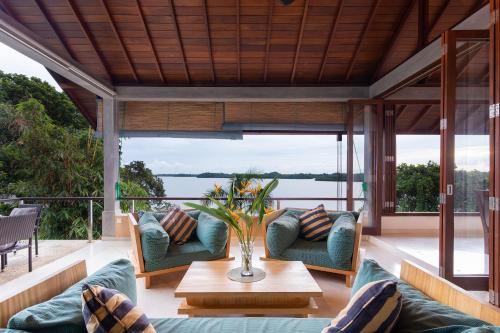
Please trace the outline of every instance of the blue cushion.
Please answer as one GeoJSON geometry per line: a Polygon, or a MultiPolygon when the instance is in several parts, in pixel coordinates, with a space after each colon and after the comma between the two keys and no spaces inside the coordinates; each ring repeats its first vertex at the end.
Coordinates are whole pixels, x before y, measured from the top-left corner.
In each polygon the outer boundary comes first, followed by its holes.
{"type": "Polygon", "coordinates": [[[401,295],[398,290],[396,281],[386,280],[382,280],[369,283],[359,289],[351,299],[346,307],[341,311],[337,317],[333,319],[330,327],[324,329],[322,333],[337,333],[341,332],[345,333],[374,332],[390,332],[398,319],[402,304],[401,295]]]}
{"type": "Polygon", "coordinates": [[[345,270],[352,270],[352,260],[355,238],[356,221],[354,217],[351,213],[344,213],[337,218],[336,218],[335,222],[329,233],[327,240],[327,248],[328,254],[333,263],[337,268],[345,270]]]}
{"type": "Polygon", "coordinates": [[[277,257],[281,255],[288,247],[294,243],[298,236],[300,231],[300,227],[298,218],[292,214],[286,212],[280,216],[268,225],[267,229],[266,238],[266,243],[270,253],[272,257],[277,257]]]}
{"type": "Polygon", "coordinates": [[[125,259],[120,259],[107,265],[88,277],[75,284],[60,294],[45,302],[35,305],[23,310],[11,317],[8,323],[8,328],[29,331],[34,331],[44,333],[85,333],[86,331],[82,311],[81,290],[84,283],[115,289],[124,294],[135,304],[137,300],[136,291],[136,281],[134,268],[131,262],[125,259]]]}
{"type": "Polygon", "coordinates": [[[139,214],[139,219],[138,224],[140,225],[150,223],[158,223],[158,221],[152,212],[142,212],[142,214],[139,214]]]}
{"type": "MultiPolygon", "coordinates": [[[[168,234],[159,223],[155,221],[148,222],[144,222],[139,224],[139,228],[141,239],[142,253],[145,261],[151,260],[155,260],[160,259],[165,257],[170,243],[170,239],[168,234]]],[[[147,215],[145,214],[143,217],[147,215]]]]}
{"type": "Polygon", "coordinates": [[[295,333],[319,333],[323,328],[329,324],[329,320],[324,318],[310,318],[306,319],[288,318],[272,318],[268,317],[256,318],[247,318],[237,317],[219,318],[175,318],[151,319],[153,325],[158,333],[236,333],[274,333],[278,332],[295,333]]]}
{"type": "Polygon", "coordinates": [[[406,332],[410,333],[423,332],[443,333],[454,332],[461,332],[468,327],[477,327],[489,325],[488,323],[458,311],[431,299],[415,288],[401,280],[385,270],[372,260],[364,260],[361,265],[356,277],[352,290],[353,294],[366,284],[373,281],[389,279],[397,282],[402,296],[403,305],[399,318],[400,318],[395,328],[395,332],[406,332]]]}
{"type": "Polygon", "coordinates": [[[228,229],[227,225],[223,222],[203,212],[201,212],[198,217],[198,222],[196,230],[196,235],[199,240],[208,250],[212,254],[218,253],[222,251],[225,247],[227,242],[228,233],[228,229]]]}

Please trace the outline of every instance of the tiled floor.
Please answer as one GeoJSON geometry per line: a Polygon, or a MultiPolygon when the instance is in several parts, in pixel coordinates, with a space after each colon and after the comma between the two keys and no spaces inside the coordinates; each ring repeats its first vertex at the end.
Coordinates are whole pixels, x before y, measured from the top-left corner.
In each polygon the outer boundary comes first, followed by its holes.
{"type": "MultiPolygon", "coordinates": [[[[89,275],[110,261],[121,258],[127,258],[130,250],[130,242],[126,240],[109,241],[97,241],[85,247],[46,266],[36,269],[32,273],[26,274],[13,281],[1,285],[0,292],[0,298],[13,292],[28,282],[40,279],[54,271],[79,259],[86,259],[89,275]]],[[[153,285],[151,289],[145,289],[142,279],[137,280],[139,306],[151,317],[177,317],[177,308],[181,300],[174,298],[174,291],[184,273],[179,272],[153,279],[153,285]]],[[[331,317],[338,313],[346,304],[350,295],[350,289],[345,287],[344,277],[322,272],[311,272],[324,292],[324,297],[316,300],[320,310],[319,317],[331,317]]],[[[364,241],[362,247],[363,256],[375,259],[388,270],[398,275],[400,267],[400,258],[389,251],[370,242],[364,241]]],[[[255,250],[255,261],[263,254],[263,245],[259,241],[255,250]]],[[[238,258],[238,249],[234,246],[231,253],[238,258]]]]}

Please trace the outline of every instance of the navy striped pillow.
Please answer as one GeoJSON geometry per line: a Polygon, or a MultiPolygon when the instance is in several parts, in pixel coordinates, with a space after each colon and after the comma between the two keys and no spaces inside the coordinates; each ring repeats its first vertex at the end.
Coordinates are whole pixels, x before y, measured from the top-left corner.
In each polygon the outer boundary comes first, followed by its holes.
{"type": "Polygon", "coordinates": [[[319,241],[327,238],[331,228],[333,224],[322,204],[317,207],[302,214],[299,218],[299,224],[301,233],[304,239],[311,241],[319,241]]]}
{"type": "Polygon", "coordinates": [[[372,281],[361,288],[354,294],[349,303],[339,314],[336,318],[332,320],[331,325],[325,328],[321,333],[335,333],[339,332],[346,333],[387,333],[391,331],[398,319],[402,306],[402,298],[397,286],[397,282],[390,280],[372,281]]]}
{"type": "Polygon", "coordinates": [[[146,333],[154,333],[156,332],[146,315],[131,302],[126,296],[115,290],[106,288],[100,286],[84,284],[82,287],[82,301],[83,315],[87,331],[90,333],[115,332],[146,333]]]}
{"type": "Polygon", "coordinates": [[[181,245],[187,242],[196,228],[197,224],[197,220],[196,220],[180,209],[180,207],[175,207],[167,213],[159,222],[172,240],[176,245],[181,245]]]}

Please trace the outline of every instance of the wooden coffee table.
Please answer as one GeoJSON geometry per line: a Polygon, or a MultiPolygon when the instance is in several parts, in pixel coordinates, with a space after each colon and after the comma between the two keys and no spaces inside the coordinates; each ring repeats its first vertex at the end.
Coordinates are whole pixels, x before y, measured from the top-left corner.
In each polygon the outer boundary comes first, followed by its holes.
{"type": "Polygon", "coordinates": [[[318,309],[312,297],[320,297],[324,294],[303,263],[299,261],[258,261],[253,264],[266,272],[266,278],[260,281],[251,283],[243,283],[230,280],[226,275],[229,270],[239,266],[239,262],[229,261],[209,261],[207,262],[193,262],[175,291],[175,297],[184,299],[178,309],[178,313],[194,316],[235,315],[261,315],[306,317],[310,314],[316,313],[318,309]]]}

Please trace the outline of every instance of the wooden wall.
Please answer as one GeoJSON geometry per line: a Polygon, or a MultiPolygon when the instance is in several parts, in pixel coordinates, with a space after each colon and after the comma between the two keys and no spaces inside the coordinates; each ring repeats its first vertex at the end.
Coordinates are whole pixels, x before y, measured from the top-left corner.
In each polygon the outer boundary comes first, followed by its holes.
{"type": "MultiPolygon", "coordinates": [[[[220,102],[191,103],[187,102],[144,102],[124,102],[119,104],[119,125],[121,130],[132,131],[186,131],[213,132],[222,131],[223,124],[270,124],[315,125],[344,124],[346,120],[345,103],[317,102],[290,103],[250,102],[232,102],[228,103],[220,102]]],[[[98,103],[98,129],[102,130],[102,103],[98,103]]]]}

